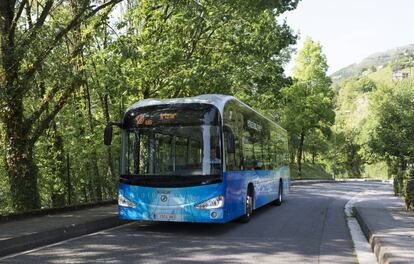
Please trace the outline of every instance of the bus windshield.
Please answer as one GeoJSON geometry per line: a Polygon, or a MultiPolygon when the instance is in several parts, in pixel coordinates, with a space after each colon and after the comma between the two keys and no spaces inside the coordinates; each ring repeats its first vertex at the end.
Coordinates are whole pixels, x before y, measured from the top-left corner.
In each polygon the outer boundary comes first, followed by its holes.
{"type": "Polygon", "coordinates": [[[220,116],[216,107],[206,104],[177,104],[175,105],[161,105],[139,108],[128,111],[123,119],[124,126],[122,138],[123,144],[121,166],[121,175],[129,175],[140,178],[140,182],[153,178],[169,181],[174,178],[187,179],[190,175],[193,181],[196,176],[205,176],[212,175],[221,176],[222,168],[222,157],[220,129],[220,116]]]}
{"type": "Polygon", "coordinates": [[[202,125],[200,126],[170,126],[132,129],[124,132],[124,150],[123,174],[146,175],[178,175],[182,176],[199,175],[216,175],[221,173],[222,164],[220,147],[219,126],[202,125]]]}

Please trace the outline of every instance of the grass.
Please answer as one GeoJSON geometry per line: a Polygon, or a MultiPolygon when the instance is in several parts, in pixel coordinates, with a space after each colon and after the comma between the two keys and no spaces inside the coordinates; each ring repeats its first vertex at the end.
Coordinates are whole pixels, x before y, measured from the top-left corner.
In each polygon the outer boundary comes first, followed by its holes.
{"type": "Polygon", "coordinates": [[[303,163],[302,166],[302,174],[300,178],[298,175],[297,166],[296,164],[292,165],[291,163],[290,167],[291,171],[291,176],[293,180],[306,179],[324,180],[328,180],[333,179],[333,176],[326,171],[321,165],[308,163],[303,163]]]}
{"type": "Polygon", "coordinates": [[[364,172],[362,176],[363,178],[376,179],[383,180],[387,180],[389,179],[388,174],[388,168],[385,162],[377,162],[377,163],[365,165],[364,168],[364,172]]]}

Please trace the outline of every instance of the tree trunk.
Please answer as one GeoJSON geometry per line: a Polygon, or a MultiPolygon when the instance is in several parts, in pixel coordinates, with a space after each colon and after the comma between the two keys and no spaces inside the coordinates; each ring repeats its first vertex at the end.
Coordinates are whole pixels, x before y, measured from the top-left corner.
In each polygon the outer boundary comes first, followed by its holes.
{"type": "MultiPolygon", "coordinates": [[[[96,198],[98,201],[102,201],[103,197],[102,190],[102,181],[99,169],[97,153],[95,148],[94,147],[91,153],[90,162],[92,170],[92,174],[95,179],[94,185],[95,194],[96,198]]],[[[89,128],[92,135],[94,135],[94,125],[91,107],[91,101],[90,97],[89,88],[86,78],[84,78],[84,86],[86,94],[85,95],[87,104],[88,118],[89,128]]],[[[93,141],[89,143],[92,145],[93,141]]]]}
{"type": "Polygon", "coordinates": [[[3,118],[5,130],[5,139],[7,143],[6,152],[5,163],[10,185],[10,189],[12,197],[12,205],[15,211],[26,211],[40,208],[40,200],[37,185],[37,168],[33,159],[33,144],[30,139],[27,126],[23,120],[23,105],[21,100],[16,100],[8,105],[3,118]]]}
{"type": "Polygon", "coordinates": [[[406,169],[406,160],[404,156],[400,156],[399,159],[399,172],[404,172],[406,169]]]}
{"type": "Polygon", "coordinates": [[[297,160],[298,172],[298,176],[301,177],[302,167],[301,168],[302,162],[303,149],[304,139],[304,132],[302,129],[300,136],[300,140],[298,150],[297,160]]]}
{"type": "Polygon", "coordinates": [[[22,96],[19,92],[20,88],[17,84],[20,62],[16,61],[15,36],[13,25],[13,19],[15,15],[14,6],[10,1],[0,1],[0,101],[0,118],[4,125],[5,131],[5,141],[4,143],[6,152],[5,161],[5,165],[10,184],[10,190],[12,197],[12,205],[15,211],[23,211],[40,208],[40,200],[37,187],[36,167],[33,158],[33,143],[31,142],[29,132],[32,125],[24,122],[23,109],[23,101],[22,96]]]}
{"type": "MultiPolygon", "coordinates": [[[[111,187],[111,196],[115,196],[116,191],[115,185],[117,181],[116,173],[115,175],[114,162],[112,152],[112,148],[113,147],[109,146],[105,149],[107,150],[106,156],[107,162],[107,178],[110,179],[111,187]]],[[[110,121],[109,107],[108,100],[108,94],[104,94],[103,96],[100,96],[101,101],[104,114],[105,122],[108,124],[110,121]]]]}
{"type": "Polygon", "coordinates": [[[48,137],[51,142],[51,151],[50,156],[53,162],[52,165],[52,177],[58,179],[52,181],[53,183],[51,187],[51,193],[52,207],[61,207],[66,205],[65,198],[67,195],[68,189],[65,183],[67,180],[65,158],[63,139],[57,129],[56,124],[53,120],[52,125],[52,130],[48,137]]]}
{"type": "MultiPolygon", "coordinates": [[[[102,187],[102,181],[99,169],[98,162],[98,156],[95,148],[93,148],[90,159],[92,171],[92,176],[93,174],[95,179],[94,186],[96,199],[101,202],[103,198],[102,187]]],[[[89,86],[87,80],[86,75],[84,70],[80,70],[81,73],[83,77],[83,80],[82,80],[85,91],[85,99],[87,104],[88,120],[90,131],[93,136],[94,134],[94,122],[92,113],[90,93],[89,90],[89,86]]],[[[79,69],[85,69],[84,64],[85,65],[83,56],[81,56],[80,60],[80,64],[83,66],[79,69]]],[[[94,143],[91,140],[90,144],[94,143]]]]}

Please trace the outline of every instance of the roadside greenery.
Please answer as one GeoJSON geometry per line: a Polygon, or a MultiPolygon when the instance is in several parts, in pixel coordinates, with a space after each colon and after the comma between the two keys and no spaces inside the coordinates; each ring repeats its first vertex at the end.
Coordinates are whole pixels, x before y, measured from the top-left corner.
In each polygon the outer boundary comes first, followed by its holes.
{"type": "MultiPolygon", "coordinates": [[[[102,132],[105,125],[111,120],[119,120],[128,105],[137,100],[150,97],[168,98],[208,93],[218,93],[234,95],[266,113],[275,114],[280,107],[280,88],[290,85],[290,79],[285,77],[283,68],[291,54],[290,46],[296,42],[296,37],[286,23],[277,19],[281,14],[296,7],[298,0],[272,1],[130,1],[112,0],[66,1],[41,0],[37,1],[12,1],[0,5],[0,133],[0,212],[21,211],[112,199],[116,197],[119,149],[119,143],[107,148],[102,143],[102,132]]],[[[119,135],[115,135],[114,142],[119,142],[119,135]]]]}
{"type": "Polygon", "coordinates": [[[336,120],[334,128],[336,139],[334,143],[337,155],[335,161],[337,173],[341,176],[345,176],[387,179],[393,179],[395,195],[404,196],[407,207],[412,209],[413,200],[412,177],[414,142],[413,134],[414,130],[414,89],[412,76],[408,75],[408,78],[398,79],[393,78],[391,69],[408,72],[412,64],[407,64],[408,59],[403,56],[413,57],[411,54],[406,54],[379,69],[364,75],[348,79],[339,84],[333,85],[336,92],[336,120]]]}
{"type": "Polygon", "coordinates": [[[112,199],[116,198],[119,162],[119,133],[115,129],[114,144],[109,147],[102,145],[102,130],[108,122],[120,120],[127,106],[140,99],[153,97],[166,98],[182,97],[208,93],[232,94],[282,124],[289,133],[291,169],[293,178],[378,178],[394,180],[395,193],[405,197],[407,208],[413,208],[414,186],[413,165],[414,153],[414,90],[411,73],[414,55],[408,52],[393,60],[387,59],[382,66],[380,58],[371,66],[366,60],[355,72],[349,67],[334,85],[327,75],[328,64],[320,43],[307,38],[298,53],[292,78],[285,77],[284,68],[292,54],[292,46],[298,38],[280,17],[285,12],[296,8],[299,0],[269,1],[184,1],[112,0],[62,1],[46,0],[26,1],[22,0],[0,5],[0,129],[0,213],[16,212],[112,199]],[[403,80],[392,80],[392,71],[401,71],[410,77],[403,80]]]}
{"type": "Polygon", "coordinates": [[[289,132],[291,152],[291,161],[296,160],[298,177],[301,177],[302,170],[303,154],[306,150],[312,157],[312,163],[315,163],[316,155],[326,153],[328,147],[325,140],[330,137],[331,133],[330,128],[334,122],[335,115],[334,110],[334,103],[333,99],[334,95],[330,87],[331,81],[326,73],[328,68],[326,58],[322,52],[322,48],[320,43],[314,42],[309,38],[305,40],[303,48],[299,52],[296,58],[296,64],[293,74],[294,79],[292,85],[282,89],[282,95],[285,105],[281,108],[282,116],[282,124],[289,132]]]}

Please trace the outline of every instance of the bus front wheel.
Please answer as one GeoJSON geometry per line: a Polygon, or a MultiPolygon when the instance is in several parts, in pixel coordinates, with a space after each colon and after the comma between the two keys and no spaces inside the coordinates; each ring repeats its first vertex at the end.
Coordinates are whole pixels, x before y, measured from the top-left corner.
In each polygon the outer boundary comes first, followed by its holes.
{"type": "Polygon", "coordinates": [[[244,223],[248,223],[250,220],[253,209],[254,195],[253,188],[249,186],[249,187],[246,194],[245,205],[245,213],[244,215],[240,217],[240,222],[244,223]]]}

